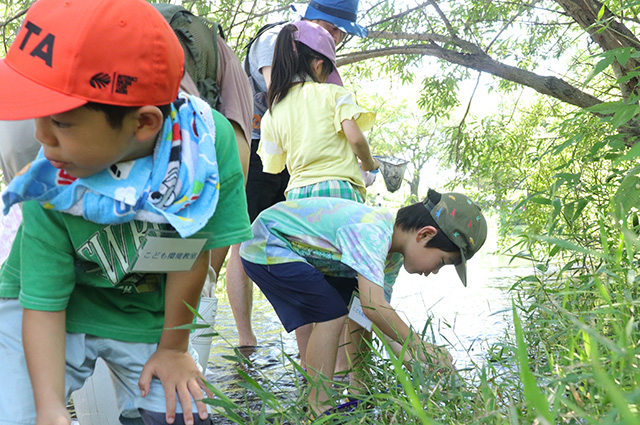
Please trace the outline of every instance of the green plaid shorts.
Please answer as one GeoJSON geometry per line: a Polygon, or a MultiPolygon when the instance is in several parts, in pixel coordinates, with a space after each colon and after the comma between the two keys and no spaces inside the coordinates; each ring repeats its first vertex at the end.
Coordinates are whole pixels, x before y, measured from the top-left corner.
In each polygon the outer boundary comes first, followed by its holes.
{"type": "Polygon", "coordinates": [[[355,201],[360,203],[364,203],[364,200],[357,187],[348,181],[340,180],[328,180],[305,186],[293,188],[287,192],[286,199],[289,200],[302,199],[312,197],[329,197],[346,199],[355,201]]]}

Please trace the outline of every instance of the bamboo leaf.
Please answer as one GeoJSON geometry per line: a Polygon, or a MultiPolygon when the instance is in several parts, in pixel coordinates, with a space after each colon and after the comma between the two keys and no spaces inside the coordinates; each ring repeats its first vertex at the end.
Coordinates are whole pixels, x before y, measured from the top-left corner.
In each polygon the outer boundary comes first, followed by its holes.
{"type": "Polygon", "coordinates": [[[608,396],[616,407],[624,424],[629,425],[638,425],[638,419],[635,413],[634,414],[624,394],[619,388],[615,381],[608,376],[607,372],[604,371],[599,360],[599,356],[596,344],[591,344],[591,363],[593,368],[594,376],[597,382],[605,391],[608,396]]]}
{"type": "Polygon", "coordinates": [[[524,340],[524,336],[519,318],[517,314],[516,308],[514,303],[512,308],[513,312],[514,327],[516,336],[517,347],[516,348],[516,357],[520,365],[520,376],[523,384],[524,394],[528,404],[532,406],[538,415],[543,417],[550,423],[554,423],[553,416],[549,410],[549,406],[546,398],[538,387],[536,379],[529,369],[529,364],[527,348],[524,340]]]}
{"type": "Polygon", "coordinates": [[[614,261],[613,258],[606,254],[601,252],[584,248],[566,240],[564,240],[548,236],[542,235],[533,235],[532,237],[537,240],[543,241],[560,247],[567,250],[589,255],[597,257],[604,259],[608,261],[614,261]]]}
{"type": "Polygon", "coordinates": [[[628,122],[637,114],[638,110],[638,105],[624,105],[617,109],[614,114],[611,124],[616,128],[617,128],[628,122]]]}

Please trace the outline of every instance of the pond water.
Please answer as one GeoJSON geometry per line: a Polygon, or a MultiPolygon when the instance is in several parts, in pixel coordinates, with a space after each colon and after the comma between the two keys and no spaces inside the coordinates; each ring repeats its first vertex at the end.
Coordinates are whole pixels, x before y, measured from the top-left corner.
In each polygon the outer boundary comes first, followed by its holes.
{"type": "MultiPolygon", "coordinates": [[[[408,274],[402,270],[395,286],[392,305],[419,333],[431,317],[427,335],[435,334],[437,343],[447,346],[453,357],[457,369],[470,369],[474,363],[482,366],[488,345],[498,341],[505,332],[511,332],[511,301],[507,289],[521,276],[530,274],[531,266],[524,262],[510,263],[510,258],[489,253],[479,253],[468,264],[468,288],[463,288],[454,267],[445,267],[438,274],[426,277],[408,274]]],[[[286,334],[269,303],[256,288],[254,292],[253,324],[260,346],[243,354],[253,363],[240,368],[260,382],[274,382],[284,398],[295,398],[297,394],[296,378],[286,354],[297,360],[297,348],[294,333],[286,334]]],[[[218,291],[219,297],[215,328],[220,336],[214,337],[207,375],[207,379],[229,397],[242,403],[248,393],[237,384],[244,381],[237,372],[239,362],[229,359],[238,343],[234,319],[225,294],[218,291]]]]}

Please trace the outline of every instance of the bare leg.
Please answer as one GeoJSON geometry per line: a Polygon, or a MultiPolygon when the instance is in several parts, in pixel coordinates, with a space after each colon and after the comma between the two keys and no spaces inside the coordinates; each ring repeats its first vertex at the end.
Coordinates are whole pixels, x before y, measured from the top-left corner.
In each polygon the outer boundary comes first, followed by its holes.
{"type": "Polygon", "coordinates": [[[229,250],[229,246],[224,246],[226,247],[221,247],[210,250],[210,264],[213,269],[215,270],[216,280],[219,275],[223,264],[229,250]]]}
{"type": "Polygon", "coordinates": [[[317,377],[323,375],[330,381],[333,377],[339,339],[343,328],[346,316],[341,317],[325,322],[316,323],[312,331],[308,342],[306,359],[308,363],[308,372],[312,381],[308,401],[313,412],[318,415],[330,408],[333,407],[333,403],[328,392],[324,390],[324,386],[330,386],[330,382],[325,382],[317,377]]]}
{"type": "Polygon", "coordinates": [[[307,363],[306,356],[309,338],[313,329],[314,324],[309,324],[296,328],[295,331],[296,339],[300,355],[300,366],[307,370],[307,363]]]}
{"type": "Polygon", "coordinates": [[[257,339],[253,332],[251,324],[251,315],[253,296],[253,283],[246,274],[242,265],[239,254],[240,245],[236,244],[231,247],[231,253],[228,261],[226,275],[226,288],[229,301],[236,324],[240,346],[252,346],[257,345],[257,339]]]}
{"type": "Polygon", "coordinates": [[[334,374],[343,374],[349,370],[349,363],[347,353],[347,349],[346,345],[350,339],[349,334],[349,330],[346,322],[340,338],[338,349],[335,369],[334,374]]]}
{"type": "Polygon", "coordinates": [[[348,360],[350,368],[350,379],[351,391],[356,394],[361,393],[364,386],[362,381],[364,376],[367,372],[365,363],[363,362],[366,346],[365,339],[371,341],[371,333],[367,331],[355,322],[348,319],[347,329],[347,333],[346,356],[348,360]]]}

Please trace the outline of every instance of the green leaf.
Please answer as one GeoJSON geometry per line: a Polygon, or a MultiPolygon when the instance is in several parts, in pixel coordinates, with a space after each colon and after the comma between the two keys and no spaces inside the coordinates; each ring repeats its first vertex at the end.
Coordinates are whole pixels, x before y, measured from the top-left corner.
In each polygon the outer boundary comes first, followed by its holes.
{"type": "Polygon", "coordinates": [[[530,202],[539,204],[544,205],[551,205],[552,201],[547,198],[541,197],[535,197],[530,199],[530,202]]]}
{"type": "Polygon", "coordinates": [[[599,20],[601,20],[604,15],[605,11],[605,6],[603,5],[600,9],[598,13],[597,18],[599,20]]]}
{"type": "Polygon", "coordinates": [[[533,238],[551,244],[556,245],[563,249],[593,256],[607,260],[612,262],[615,260],[608,255],[604,253],[584,248],[566,240],[564,240],[548,236],[542,235],[534,235],[533,238]]]}
{"type": "Polygon", "coordinates": [[[558,154],[568,147],[582,140],[584,138],[583,137],[580,133],[569,138],[563,143],[553,148],[551,152],[552,154],[556,155],[558,154]]]}
{"type": "Polygon", "coordinates": [[[553,210],[554,208],[552,218],[553,218],[557,217],[560,213],[562,209],[562,201],[558,198],[556,196],[552,202],[553,210]]]}
{"type": "MultiPolygon", "coordinates": [[[[617,82],[622,84],[640,76],[640,72],[634,71],[636,72],[630,72],[617,79],[617,82]]],[[[637,55],[633,54],[629,56],[632,57],[637,57],[635,56],[637,55]]],[[[636,52],[639,53],[640,53],[640,52],[636,52]]]]}
{"type": "Polygon", "coordinates": [[[600,362],[596,343],[592,344],[590,357],[595,380],[598,385],[601,386],[604,391],[617,409],[623,424],[630,425],[637,425],[638,421],[635,411],[635,407],[632,408],[626,398],[623,392],[619,389],[619,385],[608,375],[608,371],[604,371],[600,362]]]}
{"type": "Polygon", "coordinates": [[[639,156],[640,156],[640,143],[637,143],[631,147],[627,152],[620,156],[616,158],[616,163],[619,163],[623,161],[633,160],[639,156]]]}
{"type": "Polygon", "coordinates": [[[549,410],[549,406],[546,398],[542,392],[538,387],[536,378],[530,370],[529,365],[528,354],[520,321],[514,303],[512,307],[517,346],[516,351],[516,358],[520,366],[520,374],[523,385],[524,393],[527,403],[535,409],[537,415],[541,416],[546,419],[549,423],[554,423],[553,415],[549,410]]]}
{"type": "Polygon", "coordinates": [[[607,115],[608,114],[613,114],[617,112],[620,108],[626,106],[624,102],[620,101],[615,101],[613,102],[603,102],[592,106],[585,109],[591,112],[607,115]]]}
{"type": "Polygon", "coordinates": [[[594,67],[585,80],[584,84],[588,84],[593,78],[602,72],[610,66],[613,62],[615,56],[606,56],[598,62],[594,67]]]}
{"type": "Polygon", "coordinates": [[[611,123],[615,128],[619,127],[626,123],[630,120],[638,113],[639,107],[636,105],[624,105],[615,111],[613,119],[611,123]]]}
{"type": "MultiPolygon", "coordinates": [[[[640,210],[640,165],[637,165],[629,171],[620,184],[612,199],[614,214],[617,220],[624,221],[629,211],[633,208],[640,210]]],[[[631,149],[635,149],[640,155],[640,142],[631,149]]]]}
{"type": "MultiPolygon", "coordinates": [[[[394,372],[396,375],[397,381],[402,385],[411,407],[411,414],[417,417],[423,425],[428,425],[437,424],[439,423],[429,416],[424,408],[413,383],[403,367],[403,355],[397,356],[388,343],[384,334],[376,327],[374,327],[374,332],[383,343],[389,355],[390,360],[394,367],[394,372]]],[[[404,342],[402,351],[406,350],[409,340],[404,342]]]]}
{"type": "Polygon", "coordinates": [[[631,55],[631,48],[623,48],[621,49],[616,49],[616,52],[615,56],[617,61],[624,67],[629,59],[631,55]]]}
{"type": "Polygon", "coordinates": [[[580,198],[577,202],[577,207],[575,211],[574,215],[571,219],[576,220],[584,209],[588,204],[589,200],[584,198],[580,198]]]}
{"type": "Polygon", "coordinates": [[[575,213],[575,207],[576,203],[575,202],[571,202],[564,205],[563,209],[563,213],[566,218],[572,221],[575,213]]]}

